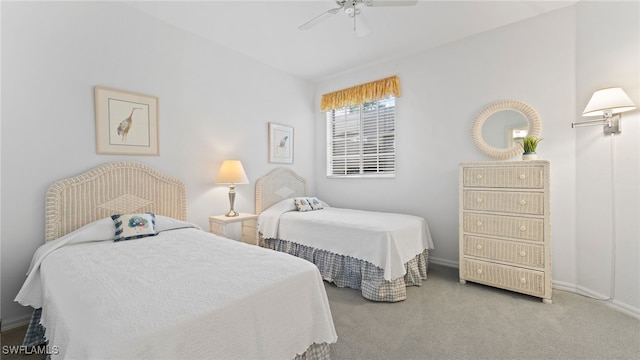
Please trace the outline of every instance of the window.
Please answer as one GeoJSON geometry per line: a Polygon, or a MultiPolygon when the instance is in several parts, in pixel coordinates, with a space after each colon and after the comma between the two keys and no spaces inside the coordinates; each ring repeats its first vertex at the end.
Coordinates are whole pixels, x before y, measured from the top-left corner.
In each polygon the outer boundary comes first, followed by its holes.
{"type": "Polygon", "coordinates": [[[327,176],[334,177],[395,177],[395,97],[388,97],[380,100],[330,110],[326,112],[327,120],[327,176]]]}

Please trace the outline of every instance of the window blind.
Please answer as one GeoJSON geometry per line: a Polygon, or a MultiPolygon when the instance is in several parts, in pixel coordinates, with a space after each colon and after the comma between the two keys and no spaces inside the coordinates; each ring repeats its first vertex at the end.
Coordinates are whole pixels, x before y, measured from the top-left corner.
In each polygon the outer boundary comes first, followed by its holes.
{"type": "Polygon", "coordinates": [[[387,98],[344,107],[327,111],[327,176],[337,177],[360,176],[370,176],[389,177],[395,175],[395,97],[387,97],[387,98]]]}

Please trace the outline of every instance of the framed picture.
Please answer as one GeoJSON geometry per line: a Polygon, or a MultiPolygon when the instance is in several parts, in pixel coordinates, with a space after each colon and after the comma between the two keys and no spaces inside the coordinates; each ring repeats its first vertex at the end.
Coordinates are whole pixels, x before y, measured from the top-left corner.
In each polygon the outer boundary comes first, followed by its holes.
{"type": "Polygon", "coordinates": [[[293,127],[274,123],[269,123],[269,162],[274,163],[293,163],[293,154],[294,136],[293,127]]]}
{"type": "Polygon", "coordinates": [[[159,155],[158,112],[158,97],[102,87],[95,86],[96,148],[97,154],[142,155],[159,155]]]}

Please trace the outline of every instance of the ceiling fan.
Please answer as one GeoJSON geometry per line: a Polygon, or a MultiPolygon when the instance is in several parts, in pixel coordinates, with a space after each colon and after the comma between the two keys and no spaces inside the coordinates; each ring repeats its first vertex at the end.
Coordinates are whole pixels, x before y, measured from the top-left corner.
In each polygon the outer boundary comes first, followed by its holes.
{"type": "Polygon", "coordinates": [[[358,9],[358,5],[363,4],[370,7],[408,6],[412,6],[417,4],[418,0],[334,0],[338,7],[328,10],[315,17],[298,27],[299,30],[306,30],[311,28],[326,19],[342,11],[353,20],[353,29],[359,37],[367,35],[370,31],[370,27],[361,13],[360,9],[358,9]]]}

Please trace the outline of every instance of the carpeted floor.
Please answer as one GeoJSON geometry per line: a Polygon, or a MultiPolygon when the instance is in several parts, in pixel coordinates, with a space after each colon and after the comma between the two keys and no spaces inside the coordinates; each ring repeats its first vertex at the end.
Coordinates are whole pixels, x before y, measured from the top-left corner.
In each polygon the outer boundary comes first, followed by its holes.
{"type": "Polygon", "coordinates": [[[429,264],[428,279],[419,287],[408,288],[408,299],[398,303],[374,303],[362,298],[358,291],[338,288],[330,284],[325,284],[339,340],[332,347],[332,359],[442,359],[446,360],[463,359],[511,360],[522,359],[551,360],[627,360],[640,359],[640,321],[617,311],[598,301],[567,292],[554,290],[551,304],[544,304],[537,298],[472,283],[459,284],[458,269],[429,264]]]}
{"type": "MultiPolygon", "coordinates": [[[[332,358],[337,360],[348,359],[432,359],[445,360],[468,359],[515,360],[519,359],[552,360],[640,360],[640,321],[610,308],[601,302],[564,291],[553,290],[553,305],[543,304],[539,299],[472,283],[461,285],[458,281],[457,269],[430,264],[427,279],[422,286],[408,288],[408,299],[398,303],[376,303],[364,299],[359,291],[339,288],[325,283],[339,340],[331,346],[332,358]]],[[[2,333],[2,345],[20,345],[26,326],[2,333]]],[[[2,360],[41,360],[43,355],[13,355],[1,353],[2,360]]]]}
{"type": "Polygon", "coordinates": [[[1,333],[0,359],[5,360],[38,360],[45,359],[47,355],[42,355],[44,350],[39,350],[42,348],[19,348],[22,343],[27,326],[26,325],[7,331],[1,333]],[[21,353],[16,353],[18,351],[21,353]]]}

